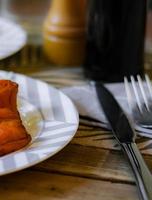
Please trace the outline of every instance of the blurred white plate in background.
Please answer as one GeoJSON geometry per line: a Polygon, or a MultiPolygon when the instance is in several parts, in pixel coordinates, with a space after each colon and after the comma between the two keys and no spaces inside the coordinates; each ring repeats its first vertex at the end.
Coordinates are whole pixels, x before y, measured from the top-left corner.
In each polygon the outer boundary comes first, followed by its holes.
{"type": "Polygon", "coordinates": [[[1,17],[0,18],[0,60],[1,60],[8,57],[12,55],[21,49],[26,43],[27,39],[27,35],[26,33],[19,25],[12,22],[1,17]]]}

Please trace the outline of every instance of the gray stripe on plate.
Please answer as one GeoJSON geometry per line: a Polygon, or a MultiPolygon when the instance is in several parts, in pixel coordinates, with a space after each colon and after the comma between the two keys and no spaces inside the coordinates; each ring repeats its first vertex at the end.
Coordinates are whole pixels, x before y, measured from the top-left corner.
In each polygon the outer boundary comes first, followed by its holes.
{"type": "Polygon", "coordinates": [[[63,146],[67,140],[63,140],[65,141],[56,142],[51,144],[36,146],[38,147],[32,147],[26,150],[27,152],[31,152],[35,151],[36,152],[38,150],[42,150],[46,148],[47,150],[49,146],[50,147],[50,151],[51,151],[51,147],[60,147],[58,148],[62,147],[63,147],[63,146]]]}
{"type": "Polygon", "coordinates": [[[8,156],[3,159],[3,164],[4,168],[6,171],[12,169],[16,168],[16,165],[15,160],[13,155],[10,155],[8,156]]]}
{"type": "Polygon", "coordinates": [[[71,131],[67,131],[67,132],[62,133],[50,136],[42,137],[37,138],[33,143],[44,141],[49,140],[60,138],[66,136],[70,135],[69,136],[71,135],[71,131]]]}
{"type": "Polygon", "coordinates": [[[39,158],[38,154],[34,153],[27,152],[26,155],[28,162],[31,163],[36,161],[40,159],[39,158]]]}
{"type": "Polygon", "coordinates": [[[57,90],[53,88],[48,86],[49,88],[49,92],[53,107],[53,111],[55,120],[60,121],[61,121],[65,122],[66,120],[63,107],[62,104],[62,102],[60,96],[60,92],[57,90]]]}
{"type": "Polygon", "coordinates": [[[54,125],[56,126],[47,127],[43,129],[45,131],[43,132],[48,131],[52,131],[58,129],[65,128],[73,126],[75,126],[75,124],[70,123],[72,124],[65,123],[64,124],[54,125]]]}
{"type": "Polygon", "coordinates": [[[36,80],[30,79],[32,78],[28,78],[26,79],[27,89],[28,95],[28,99],[31,103],[35,105],[39,108],[40,108],[40,102],[38,93],[37,84],[36,80]]]}

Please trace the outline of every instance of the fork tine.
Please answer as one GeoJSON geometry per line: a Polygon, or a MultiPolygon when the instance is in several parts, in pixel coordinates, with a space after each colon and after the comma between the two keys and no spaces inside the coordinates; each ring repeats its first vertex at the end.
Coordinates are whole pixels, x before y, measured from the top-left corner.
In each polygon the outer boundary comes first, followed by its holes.
{"type": "Polygon", "coordinates": [[[137,89],[137,88],[134,77],[132,75],[131,77],[131,81],[133,89],[137,103],[139,109],[142,114],[142,103],[141,103],[137,89]]]}
{"type": "Polygon", "coordinates": [[[150,111],[149,104],[148,105],[148,100],[145,93],[142,80],[140,76],[138,74],[137,77],[138,82],[141,92],[145,105],[147,110],[150,111]]]}
{"type": "Polygon", "coordinates": [[[152,87],[150,79],[148,75],[146,73],[145,78],[146,82],[149,92],[151,96],[152,99],[152,87]]]}
{"type": "Polygon", "coordinates": [[[127,77],[124,77],[124,82],[126,94],[129,107],[132,112],[133,109],[133,97],[132,96],[130,87],[127,77]]]}

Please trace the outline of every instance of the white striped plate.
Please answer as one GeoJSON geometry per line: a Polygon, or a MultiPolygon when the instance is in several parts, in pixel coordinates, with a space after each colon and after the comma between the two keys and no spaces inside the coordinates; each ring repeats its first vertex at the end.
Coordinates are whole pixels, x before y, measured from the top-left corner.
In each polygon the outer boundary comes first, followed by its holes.
{"type": "Polygon", "coordinates": [[[48,84],[38,80],[30,78],[26,76],[9,72],[0,71],[0,79],[11,79],[19,84],[18,105],[19,111],[21,115],[22,120],[27,130],[32,136],[32,142],[25,148],[13,153],[7,155],[0,158],[0,175],[11,173],[34,165],[50,157],[59,151],[69,143],[77,131],[79,120],[78,114],[71,100],[60,91],[49,85],[48,84]]]}
{"type": "Polygon", "coordinates": [[[26,33],[20,26],[5,19],[0,17],[0,60],[5,58],[17,52],[18,51],[25,45],[27,36],[26,37],[26,33]]]}

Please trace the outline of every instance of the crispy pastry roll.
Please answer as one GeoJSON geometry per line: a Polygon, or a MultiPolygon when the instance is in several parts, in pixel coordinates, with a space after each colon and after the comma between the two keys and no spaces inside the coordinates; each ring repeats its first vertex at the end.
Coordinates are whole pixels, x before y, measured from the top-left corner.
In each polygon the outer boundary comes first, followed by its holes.
{"type": "Polygon", "coordinates": [[[19,113],[17,109],[17,100],[18,84],[14,82],[7,80],[0,80],[0,156],[4,155],[9,153],[20,149],[27,145],[31,140],[31,137],[27,132],[25,128],[22,123],[19,113]]]}

